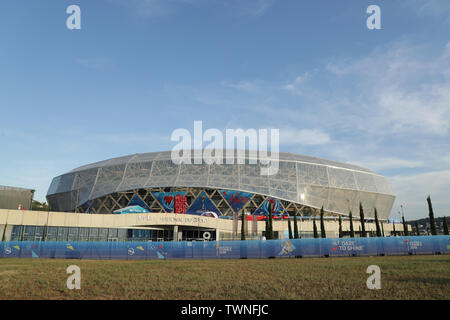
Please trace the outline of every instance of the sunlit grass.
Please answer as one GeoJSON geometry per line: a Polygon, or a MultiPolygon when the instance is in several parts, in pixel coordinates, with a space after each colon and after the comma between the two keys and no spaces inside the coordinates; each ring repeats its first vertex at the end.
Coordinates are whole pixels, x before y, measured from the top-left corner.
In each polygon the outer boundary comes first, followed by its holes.
{"type": "Polygon", "coordinates": [[[166,261],[86,260],[7,259],[0,259],[0,299],[7,299],[450,299],[450,255],[440,256],[416,256],[336,258],[220,260],[170,260],[166,261]],[[67,277],[66,268],[72,264],[77,264],[81,269],[81,290],[69,290],[66,286],[67,277]],[[366,288],[367,266],[377,264],[381,269],[381,290],[370,290],[366,288]]]}

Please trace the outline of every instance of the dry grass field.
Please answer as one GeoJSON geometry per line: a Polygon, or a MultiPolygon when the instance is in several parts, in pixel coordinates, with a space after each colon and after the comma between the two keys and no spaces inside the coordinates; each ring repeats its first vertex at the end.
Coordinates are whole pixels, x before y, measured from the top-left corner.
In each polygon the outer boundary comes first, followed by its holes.
{"type": "Polygon", "coordinates": [[[161,261],[149,260],[145,261],[103,260],[0,259],[0,299],[214,299],[267,299],[271,300],[284,299],[450,299],[450,255],[438,255],[436,256],[419,256],[332,258],[237,260],[175,260],[161,261]],[[67,277],[66,268],[73,263],[81,268],[81,290],[69,290],[66,286],[67,277]],[[381,290],[370,290],[366,288],[367,267],[374,264],[381,268],[381,290]]]}

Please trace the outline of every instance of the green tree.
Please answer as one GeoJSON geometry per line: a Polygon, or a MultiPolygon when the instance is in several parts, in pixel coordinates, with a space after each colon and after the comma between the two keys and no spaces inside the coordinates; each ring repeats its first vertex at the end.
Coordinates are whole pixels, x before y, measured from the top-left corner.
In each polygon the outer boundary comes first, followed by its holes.
{"type": "Polygon", "coordinates": [[[269,231],[270,227],[269,224],[270,224],[268,216],[266,216],[265,221],[265,238],[268,239],[269,239],[269,231]]]}
{"type": "Polygon", "coordinates": [[[376,235],[377,237],[381,237],[381,231],[379,222],[377,213],[377,209],[375,207],[374,210],[375,217],[376,231],[376,235]]]}
{"type": "Polygon", "coordinates": [[[409,234],[408,230],[408,226],[405,220],[404,216],[402,216],[402,220],[404,233],[404,236],[408,236],[409,234]]]}
{"type": "Polygon", "coordinates": [[[342,219],[340,215],[339,217],[339,238],[343,238],[342,222],[342,219]]]}
{"type": "Polygon", "coordinates": [[[2,240],[0,241],[5,242],[6,240],[6,236],[7,222],[4,227],[2,238],[2,240]]]}
{"type": "Polygon", "coordinates": [[[361,201],[360,204],[360,216],[361,232],[361,237],[366,237],[365,224],[364,212],[363,207],[361,201]]]}
{"type": "Polygon", "coordinates": [[[415,221],[415,225],[416,235],[419,236],[420,236],[419,226],[417,221],[415,221]]]}
{"type": "Polygon", "coordinates": [[[429,211],[430,224],[431,232],[432,235],[437,235],[437,233],[435,221],[434,214],[433,210],[430,196],[428,196],[427,199],[429,211]]]}
{"type": "Polygon", "coordinates": [[[246,240],[245,235],[245,215],[243,212],[241,215],[241,240],[246,240]]]}
{"type": "Polygon", "coordinates": [[[443,225],[444,235],[449,235],[449,231],[445,215],[444,217],[443,220],[443,225]]]}
{"type": "Polygon", "coordinates": [[[317,227],[316,225],[315,218],[313,218],[313,230],[314,238],[319,238],[318,233],[317,227]]]}
{"type": "Polygon", "coordinates": [[[291,226],[291,221],[289,216],[288,223],[288,227],[289,239],[293,239],[292,229],[291,226]]]}
{"type": "Polygon", "coordinates": [[[272,210],[272,205],[269,201],[268,212],[269,210],[269,238],[267,239],[274,239],[273,226],[273,219],[272,214],[273,208],[272,210]]]}
{"type": "Polygon", "coordinates": [[[48,227],[49,226],[45,225],[43,231],[42,241],[46,241],[47,234],[48,230],[47,231],[48,227]]]}
{"type": "Polygon", "coordinates": [[[297,239],[299,238],[298,226],[297,224],[296,213],[294,213],[294,217],[293,221],[294,225],[294,238],[297,239]]]}
{"type": "Polygon", "coordinates": [[[323,205],[320,212],[320,220],[321,234],[321,238],[326,238],[326,232],[324,224],[324,212],[323,205]]]}
{"type": "Polygon", "coordinates": [[[49,205],[45,202],[41,202],[34,200],[32,200],[32,206],[31,210],[42,211],[50,211],[50,209],[49,205]]]}
{"type": "Polygon", "coordinates": [[[349,214],[350,226],[350,237],[353,238],[355,237],[354,229],[353,224],[352,217],[352,213],[350,210],[349,214]]]}

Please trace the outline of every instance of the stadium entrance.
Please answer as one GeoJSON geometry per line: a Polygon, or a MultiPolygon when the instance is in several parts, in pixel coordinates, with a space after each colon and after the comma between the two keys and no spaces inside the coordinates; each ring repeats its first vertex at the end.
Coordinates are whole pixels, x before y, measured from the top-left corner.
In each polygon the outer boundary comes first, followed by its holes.
{"type": "Polygon", "coordinates": [[[211,229],[211,230],[186,229],[181,231],[182,235],[181,241],[215,241],[216,239],[216,230],[211,229]]]}

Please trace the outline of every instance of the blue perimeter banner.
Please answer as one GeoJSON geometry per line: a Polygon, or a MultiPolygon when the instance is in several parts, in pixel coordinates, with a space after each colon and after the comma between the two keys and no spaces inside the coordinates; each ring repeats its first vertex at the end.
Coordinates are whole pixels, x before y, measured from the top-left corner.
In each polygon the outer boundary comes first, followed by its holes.
{"type": "Polygon", "coordinates": [[[261,240],[188,242],[184,241],[176,242],[50,242],[32,242],[26,241],[0,242],[0,258],[26,258],[91,259],[210,259],[245,258],[297,257],[352,256],[399,255],[442,254],[450,254],[450,236],[415,236],[413,237],[356,238],[261,240]]]}

